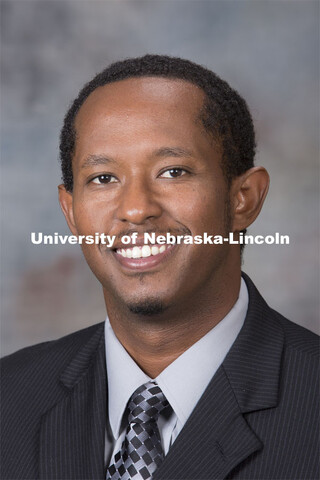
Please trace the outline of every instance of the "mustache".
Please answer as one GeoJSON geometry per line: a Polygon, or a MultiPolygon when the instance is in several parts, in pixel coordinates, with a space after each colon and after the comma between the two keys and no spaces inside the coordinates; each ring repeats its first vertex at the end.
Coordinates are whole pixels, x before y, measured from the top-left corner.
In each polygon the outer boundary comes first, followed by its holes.
{"type": "Polygon", "coordinates": [[[124,236],[129,236],[133,234],[133,233],[137,233],[139,236],[143,236],[145,233],[150,234],[154,233],[156,236],[165,235],[168,233],[175,236],[180,235],[192,235],[191,230],[186,227],[182,225],[181,227],[163,229],[155,228],[139,229],[135,228],[125,229],[117,233],[113,233],[113,235],[116,235],[116,240],[120,239],[124,236]]]}

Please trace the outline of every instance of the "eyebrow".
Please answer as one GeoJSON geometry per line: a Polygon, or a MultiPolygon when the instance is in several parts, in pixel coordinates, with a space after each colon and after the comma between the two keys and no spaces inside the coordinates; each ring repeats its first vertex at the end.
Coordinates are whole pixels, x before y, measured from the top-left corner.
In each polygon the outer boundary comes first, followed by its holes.
{"type": "Polygon", "coordinates": [[[94,166],[105,165],[109,163],[115,163],[115,160],[114,160],[103,155],[95,155],[93,154],[88,156],[81,166],[81,170],[82,169],[94,166]]]}
{"type": "Polygon", "coordinates": [[[169,157],[167,156],[174,157],[190,157],[194,156],[192,151],[179,147],[163,147],[159,149],[153,154],[157,157],[169,157]]]}
{"type": "MultiPolygon", "coordinates": [[[[158,158],[173,157],[193,157],[193,152],[187,149],[179,147],[163,147],[153,152],[153,155],[158,158]]],[[[96,166],[105,165],[111,163],[117,163],[114,159],[107,157],[103,155],[99,155],[91,154],[85,160],[81,166],[81,170],[89,167],[96,166]]]]}

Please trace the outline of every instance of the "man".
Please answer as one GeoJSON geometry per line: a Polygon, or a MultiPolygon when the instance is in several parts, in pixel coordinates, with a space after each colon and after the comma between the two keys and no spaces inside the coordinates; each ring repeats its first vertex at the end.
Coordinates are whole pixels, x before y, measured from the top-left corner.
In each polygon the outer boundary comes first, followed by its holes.
{"type": "Polygon", "coordinates": [[[244,100],[222,80],[210,71],[182,59],[150,55],[113,64],[84,87],[66,115],[61,135],[61,153],[63,184],[59,186],[60,203],[71,231],[79,237],[104,233],[117,238],[111,249],[102,243],[81,245],[88,264],[102,285],[108,315],[105,324],[99,324],[61,339],[22,350],[3,360],[3,479],[153,479],[157,480],[238,479],[317,479],[316,421],[317,339],[314,334],[290,322],[268,307],[248,277],[241,273],[240,245],[224,242],[220,244],[145,244],[144,234],[183,236],[219,235],[224,239],[231,231],[236,239],[258,216],[267,192],[269,179],[266,170],[253,164],[255,144],[252,121],[244,100]],[[129,244],[123,243],[123,237],[135,233],[137,239],[129,244]]]}

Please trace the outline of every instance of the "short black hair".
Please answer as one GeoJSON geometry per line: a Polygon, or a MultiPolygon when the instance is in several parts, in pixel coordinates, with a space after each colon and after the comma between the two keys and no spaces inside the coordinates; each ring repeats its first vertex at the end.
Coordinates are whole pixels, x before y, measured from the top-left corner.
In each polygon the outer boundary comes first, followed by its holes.
{"type": "Polygon", "coordinates": [[[223,80],[217,75],[204,67],[184,59],[160,55],[146,55],[141,57],[127,59],[112,64],[96,76],[81,89],[77,97],[71,105],[65,117],[60,137],[60,156],[62,172],[62,179],[66,189],[72,192],[73,186],[72,159],[76,143],[75,119],[82,105],[89,95],[97,88],[113,82],[135,77],[161,77],[188,81],[202,89],[205,94],[205,101],[200,113],[200,117],[205,129],[219,141],[222,147],[222,170],[229,185],[233,178],[240,175],[254,165],[255,147],[255,137],[252,119],[245,100],[223,80]]]}

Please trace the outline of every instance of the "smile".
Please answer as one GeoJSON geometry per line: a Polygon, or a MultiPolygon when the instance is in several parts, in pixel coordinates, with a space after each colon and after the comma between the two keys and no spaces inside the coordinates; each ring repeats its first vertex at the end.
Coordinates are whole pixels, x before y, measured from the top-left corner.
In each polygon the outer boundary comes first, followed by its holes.
{"type": "Polygon", "coordinates": [[[147,258],[151,256],[156,256],[164,252],[169,248],[173,247],[169,245],[154,246],[144,245],[142,246],[135,246],[131,248],[116,249],[116,253],[121,256],[125,258],[131,258],[136,259],[143,258],[147,258]]]}
{"type": "Polygon", "coordinates": [[[119,248],[114,250],[114,257],[126,271],[137,272],[151,271],[155,269],[168,259],[178,247],[175,245],[163,245],[159,246],[153,245],[146,245],[136,246],[137,245],[124,248],[119,248]]]}

